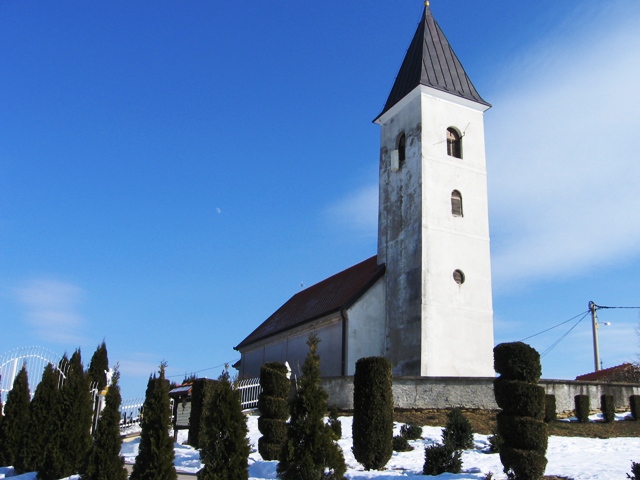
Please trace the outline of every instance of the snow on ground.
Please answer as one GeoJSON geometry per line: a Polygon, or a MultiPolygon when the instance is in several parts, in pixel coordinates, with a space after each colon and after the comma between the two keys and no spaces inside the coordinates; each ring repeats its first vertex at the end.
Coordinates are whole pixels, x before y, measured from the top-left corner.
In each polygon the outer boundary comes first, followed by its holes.
{"type": "MultiPolygon", "coordinates": [[[[623,438],[601,439],[550,436],[547,454],[548,461],[546,475],[564,476],[576,480],[605,480],[624,479],[631,470],[631,461],[640,461],[640,438],[623,438]]],[[[415,449],[409,452],[395,452],[383,471],[365,471],[356,461],[351,451],[352,443],[352,417],[340,417],[343,435],[339,443],[343,450],[348,469],[346,478],[361,480],[425,480],[421,474],[424,461],[424,447],[441,441],[442,427],[423,427],[422,439],[409,442],[415,449]]],[[[492,471],[494,480],[506,480],[498,454],[487,454],[489,445],[488,436],[474,434],[475,448],[462,453],[463,471],[459,474],[442,474],[436,478],[440,480],[483,480],[487,474],[492,471]]],[[[248,415],[249,438],[251,449],[249,464],[250,480],[276,479],[277,461],[264,461],[257,450],[258,440],[261,435],[257,427],[258,415],[248,415]]],[[[187,431],[180,431],[175,446],[175,460],[176,470],[181,473],[194,474],[202,467],[198,450],[180,443],[186,442],[187,431]]],[[[121,451],[126,463],[134,464],[140,442],[139,437],[124,442],[121,451]]],[[[37,474],[29,473],[13,477],[13,467],[0,468],[0,478],[12,477],[17,480],[34,480],[37,474]]],[[[394,435],[399,434],[401,424],[395,424],[394,435]]],[[[628,414],[621,414],[615,419],[623,420],[628,414]]],[[[592,421],[600,419],[602,415],[592,415],[592,421]]],[[[78,480],[78,475],[61,480],[78,480]]]]}

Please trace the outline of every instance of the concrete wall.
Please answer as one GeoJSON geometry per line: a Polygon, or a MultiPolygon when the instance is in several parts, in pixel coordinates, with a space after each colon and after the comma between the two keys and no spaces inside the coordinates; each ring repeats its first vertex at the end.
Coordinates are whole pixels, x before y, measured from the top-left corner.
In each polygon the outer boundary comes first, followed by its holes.
{"type": "MultiPolygon", "coordinates": [[[[400,409],[440,409],[456,407],[471,409],[497,409],[493,389],[493,377],[394,377],[393,384],[394,406],[400,409]]],[[[571,413],[574,408],[574,397],[578,394],[586,394],[590,396],[591,410],[599,410],[601,394],[614,394],[616,408],[629,408],[629,395],[640,395],[640,384],[600,384],[592,382],[583,382],[556,380],[541,380],[540,385],[544,387],[547,393],[556,395],[556,404],[558,413],[571,413]]],[[[353,377],[322,378],[322,385],[328,393],[330,405],[346,410],[353,410],[353,377]]]]}

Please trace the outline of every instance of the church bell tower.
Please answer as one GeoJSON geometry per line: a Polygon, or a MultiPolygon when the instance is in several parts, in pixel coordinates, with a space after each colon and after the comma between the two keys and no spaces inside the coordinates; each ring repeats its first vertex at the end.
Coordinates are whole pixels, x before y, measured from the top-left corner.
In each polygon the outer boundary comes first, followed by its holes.
{"type": "Polygon", "coordinates": [[[427,5],[382,112],[374,121],[381,126],[379,196],[378,263],[386,263],[385,286],[385,356],[392,362],[395,375],[476,377],[493,375],[493,323],[486,168],[483,114],[491,106],[481,98],[432,15],[427,5]]]}

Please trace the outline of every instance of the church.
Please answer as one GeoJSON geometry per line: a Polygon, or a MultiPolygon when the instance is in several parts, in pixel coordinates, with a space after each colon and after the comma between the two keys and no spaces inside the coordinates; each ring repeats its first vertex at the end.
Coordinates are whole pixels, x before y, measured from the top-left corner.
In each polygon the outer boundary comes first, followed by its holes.
{"type": "Polygon", "coordinates": [[[320,338],[321,373],[323,377],[354,375],[356,361],[362,357],[383,356],[391,361],[394,376],[443,377],[493,377],[493,321],[488,204],[483,113],[491,107],[478,93],[427,5],[383,109],[374,121],[380,128],[378,236],[377,254],[294,295],[234,348],[241,353],[241,360],[235,365],[241,378],[257,377],[262,363],[273,361],[287,362],[298,376],[308,350],[306,340],[312,332],[320,338]]]}

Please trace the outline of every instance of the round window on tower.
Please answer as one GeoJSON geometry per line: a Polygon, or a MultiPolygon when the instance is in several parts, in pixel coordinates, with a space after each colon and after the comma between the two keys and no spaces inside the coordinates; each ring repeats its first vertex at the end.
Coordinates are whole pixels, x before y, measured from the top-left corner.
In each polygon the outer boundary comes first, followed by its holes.
{"type": "Polygon", "coordinates": [[[453,273],[453,278],[455,282],[459,285],[463,284],[465,281],[465,277],[464,273],[460,270],[455,270],[453,273]]]}

